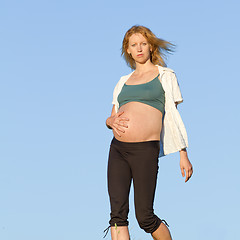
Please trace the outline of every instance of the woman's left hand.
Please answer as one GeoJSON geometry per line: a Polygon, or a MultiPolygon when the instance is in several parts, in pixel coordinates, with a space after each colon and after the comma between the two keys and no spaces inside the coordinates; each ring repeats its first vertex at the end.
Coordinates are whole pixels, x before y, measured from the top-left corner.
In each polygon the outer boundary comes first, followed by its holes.
{"type": "Polygon", "coordinates": [[[186,177],[185,182],[187,182],[189,180],[193,173],[193,168],[191,163],[188,158],[187,154],[186,149],[184,149],[180,151],[180,167],[183,178],[185,175],[185,173],[186,171],[186,177]],[[185,171],[184,173],[184,169],[185,171]]]}

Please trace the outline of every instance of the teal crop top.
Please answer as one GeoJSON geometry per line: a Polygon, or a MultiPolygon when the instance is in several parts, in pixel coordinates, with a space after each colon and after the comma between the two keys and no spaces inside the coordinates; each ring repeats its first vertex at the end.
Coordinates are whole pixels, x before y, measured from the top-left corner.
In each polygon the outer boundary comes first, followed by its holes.
{"type": "Polygon", "coordinates": [[[146,83],[134,85],[128,85],[124,84],[121,91],[118,96],[119,108],[123,105],[129,102],[135,101],[144,103],[153,107],[159,110],[164,114],[165,108],[165,92],[160,81],[158,77],[160,75],[158,74],[159,75],[152,80],[146,83]]]}

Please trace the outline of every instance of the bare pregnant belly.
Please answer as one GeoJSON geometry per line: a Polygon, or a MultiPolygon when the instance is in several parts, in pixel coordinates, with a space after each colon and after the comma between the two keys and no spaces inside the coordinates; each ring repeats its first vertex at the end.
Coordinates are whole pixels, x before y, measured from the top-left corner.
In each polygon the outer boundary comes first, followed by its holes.
{"type": "Polygon", "coordinates": [[[155,140],[160,140],[160,134],[162,126],[162,112],[157,109],[150,106],[146,104],[138,102],[130,102],[125,104],[119,108],[118,112],[124,111],[124,113],[120,116],[129,118],[129,121],[126,121],[128,128],[124,127],[122,128],[126,131],[124,133],[119,131],[121,138],[113,129],[113,133],[116,139],[120,141],[129,142],[135,142],[155,140]]]}

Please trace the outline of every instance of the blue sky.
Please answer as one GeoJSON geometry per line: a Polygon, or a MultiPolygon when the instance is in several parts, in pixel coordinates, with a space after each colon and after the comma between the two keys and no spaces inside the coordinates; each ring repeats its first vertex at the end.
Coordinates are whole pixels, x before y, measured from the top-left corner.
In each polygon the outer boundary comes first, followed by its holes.
{"type": "MultiPolygon", "coordinates": [[[[239,109],[239,91],[240,87],[239,72],[240,39],[239,24],[239,1],[144,1],[65,1],[46,1],[2,1],[0,5],[0,107],[1,111],[0,128],[0,240],[56,240],[102,239],[104,230],[108,225],[110,210],[109,199],[107,191],[107,160],[110,143],[113,136],[111,131],[105,127],[105,120],[110,114],[113,89],[120,77],[131,72],[121,56],[120,50],[124,34],[132,25],[139,24],[148,27],[159,37],[167,40],[177,45],[175,53],[168,56],[167,65],[176,72],[184,100],[178,107],[188,133],[189,142],[188,155],[195,171],[189,182],[185,183],[180,171],[178,153],[174,153],[161,158],[154,204],[155,213],[167,221],[174,239],[197,240],[207,239],[216,240],[235,239],[238,234],[240,208],[239,173],[240,164],[239,151],[240,116],[239,109]]],[[[130,195],[129,229],[133,240],[153,239],[140,228],[135,218],[132,187],[130,195]]],[[[106,238],[110,239],[110,231],[106,238]]]]}

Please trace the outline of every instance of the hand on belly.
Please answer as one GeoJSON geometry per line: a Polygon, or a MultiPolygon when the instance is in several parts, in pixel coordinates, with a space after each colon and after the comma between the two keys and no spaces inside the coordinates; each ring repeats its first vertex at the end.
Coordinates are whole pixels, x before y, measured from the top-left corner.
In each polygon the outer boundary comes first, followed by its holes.
{"type": "Polygon", "coordinates": [[[159,110],[152,107],[146,104],[138,102],[130,102],[120,107],[119,112],[124,111],[121,117],[125,117],[129,119],[127,123],[128,128],[124,127],[124,132],[120,132],[120,137],[113,129],[113,133],[116,139],[127,142],[145,141],[150,140],[160,140],[160,134],[162,126],[162,114],[159,110]]]}

